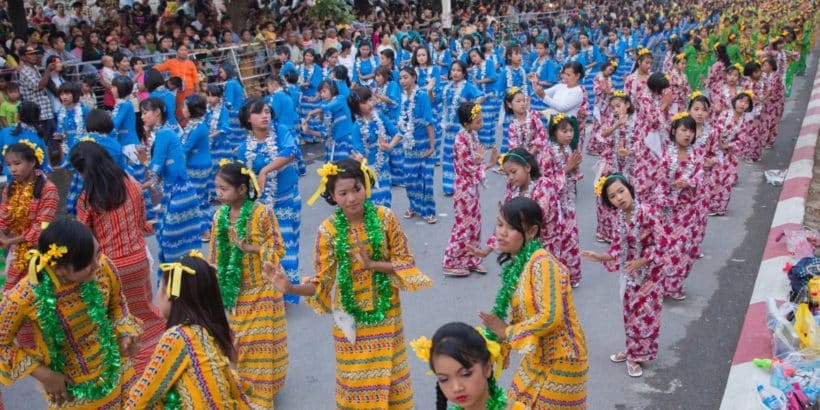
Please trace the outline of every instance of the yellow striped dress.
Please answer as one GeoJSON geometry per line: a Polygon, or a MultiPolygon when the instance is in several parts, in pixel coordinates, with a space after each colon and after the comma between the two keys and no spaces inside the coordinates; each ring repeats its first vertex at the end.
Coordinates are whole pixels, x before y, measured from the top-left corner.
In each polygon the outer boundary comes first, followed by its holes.
{"type": "Polygon", "coordinates": [[[250,405],[239,378],[228,359],[208,331],[199,325],[178,325],[165,330],[142,376],[131,391],[125,409],[162,409],[165,397],[172,388],[179,394],[181,409],[249,409],[250,405]]]}
{"type": "MultiPolygon", "coordinates": [[[[37,367],[50,365],[49,355],[37,317],[34,290],[37,285],[33,283],[31,277],[25,276],[4,296],[0,306],[0,383],[8,385],[32,373],[37,367]],[[35,348],[31,349],[19,347],[14,341],[17,332],[26,321],[33,324],[35,348]]],[[[87,306],[81,297],[79,283],[62,284],[58,288],[55,282],[56,307],[58,316],[64,325],[65,335],[63,350],[66,361],[64,372],[70,385],[98,379],[103,371],[103,357],[97,335],[98,329],[87,314],[87,306]]],[[[117,337],[136,336],[141,333],[141,324],[138,319],[130,315],[115,268],[108,258],[104,257],[95,277],[108,310],[109,317],[117,337]]],[[[120,408],[136,378],[129,358],[121,357],[121,367],[120,386],[104,397],[96,400],[76,399],[58,408],[62,409],[99,409],[120,408]]],[[[45,395],[48,408],[55,409],[59,407],[45,395]]]]}
{"type": "MultiPolygon", "coordinates": [[[[356,324],[356,343],[349,343],[339,326],[333,328],[336,356],[336,409],[412,409],[414,405],[402,322],[399,290],[412,291],[432,286],[431,280],[418,269],[404,233],[394,213],[387,208],[377,207],[384,234],[383,260],[390,260],[396,273],[391,276],[391,305],[382,322],[374,325],[356,324]]],[[[334,252],[335,236],[334,215],[320,224],[315,244],[314,264],[316,276],[307,280],[316,285],[316,294],[305,301],[320,314],[329,313],[336,309],[342,310],[338,288],[332,301],[331,296],[336,281],[337,267],[334,252]]],[[[351,273],[356,303],[365,311],[372,311],[377,293],[373,271],[361,269],[361,264],[351,256],[351,273]]],[[[353,251],[360,243],[372,255],[364,224],[351,224],[349,242],[353,251]]]]}
{"type": "Polygon", "coordinates": [[[584,333],[575,312],[567,269],[548,252],[542,249],[535,252],[524,268],[511,301],[510,314],[511,321],[505,338],[510,347],[517,350],[524,355],[520,367],[514,376],[512,385],[508,392],[508,397],[526,404],[529,409],[584,409],[586,401],[586,383],[588,376],[587,351],[584,333]]]}
{"type": "MultiPolygon", "coordinates": [[[[263,263],[268,260],[278,266],[285,251],[277,220],[272,210],[266,206],[256,202],[247,223],[245,240],[248,244],[261,247],[260,254],[244,254],[242,266],[242,281],[236,305],[233,309],[229,308],[228,319],[234,334],[234,343],[237,347],[238,355],[237,366],[239,374],[243,381],[251,384],[252,392],[248,395],[253,407],[268,409],[273,408],[274,398],[284,383],[288,365],[287,332],[283,297],[266,278],[262,270],[263,263]]],[[[215,264],[219,257],[217,243],[217,222],[221,211],[220,207],[214,218],[210,246],[210,261],[215,264]]]]}

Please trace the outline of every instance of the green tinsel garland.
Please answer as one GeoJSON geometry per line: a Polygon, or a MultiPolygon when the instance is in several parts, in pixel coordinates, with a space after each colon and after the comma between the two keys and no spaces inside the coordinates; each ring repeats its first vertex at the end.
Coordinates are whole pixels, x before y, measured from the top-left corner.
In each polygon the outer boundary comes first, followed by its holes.
{"type": "MultiPolygon", "coordinates": [[[[513,257],[513,262],[505,265],[502,271],[502,285],[497,294],[492,312],[502,321],[506,320],[508,311],[513,294],[517,287],[519,279],[524,267],[531,257],[533,253],[543,248],[541,244],[538,240],[531,240],[525,244],[521,251],[513,257]]],[[[498,341],[498,336],[487,328],[485,326],[484,334],[487,339],[494,341],[498,341]]]]}
{"type": "MultiPolygon", "coordinates": [[[[96,281],[92,281],[81,283],[80,288],[81,298],[86,305],[86,310],[92,322],[97,328],[97,340],[102,351],[102,364],[103,368],[99,378],[74,385],[67,386],[67,390],[73,400],[85,400],[94,401],[107,396],[120,385],[121,367],[119,346],[102,294],[96,281]]],[[[48,274],[44,274],[39,284],[34,289],[38,320],[49,354],[51,370],[64,374],[67,359],[62,351],[66,337],[63,331],[60,320],[57,315],[57,301],[51,278],[48,274]]]]}
{"type": "MultiPolygon", "coordinates": [[[[217,223],[217,247],[218,251],[217,270],[220,289],[224,303],[225,309],[230,310],[234,308],[240,291],[242,271],[242,261],[244,254],[236,244],[232,244],[229,236],[230,226],[230,205],[226,204],[221,207],[217,223]]],[[[238,242],[244,241],[246,236],[247,224],[253,209],[254,201],[246,200],[241,207],[239,215],[235,224],[238,242]]]]}
{"type": "MultiPolygon", "coordinates": [[[[378,294],[374,302],[374,309],[368,312],[363,311],[356,302],[353,289],[353,283],[351,275],[351,268],[349,240],[350,224],[340,207],[339,207],[336,211],[334,225],[336,230],[335,247],[335,256],[337,264],[337,279],[339,288],[341,303],[345,311],[353,317],[357,323],[368,325],[376,324],[384,320],[386,312],[390,307],[390,301],[392,293],[390,281],[387,274],[374,271],[374,275],[378,294]]],[[[384,237],[376,208],[371,201],[366,200],[364,204],[364,223],[366,232],[373,251],[371,259],[376,262],[382,259],[381,253],[384,237]]]]}
{"type": "MultiPolygon", "coordinates": [[[[484,407],[488,410],[501,410],[505,408],[507,404],[506,392],[498,386],[494,378],[491,377],[488,382],[488,386],[490,394],[484,407]]],[[[448,410],[463,410],[462,407],[455,405],[448,406],[448,410]]]]}

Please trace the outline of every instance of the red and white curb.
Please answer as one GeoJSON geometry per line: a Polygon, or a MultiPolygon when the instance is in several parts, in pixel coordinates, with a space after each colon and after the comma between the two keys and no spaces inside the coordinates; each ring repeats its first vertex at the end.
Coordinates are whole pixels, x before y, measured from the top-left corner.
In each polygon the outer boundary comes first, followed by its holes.
{"type": "Polygon", "coordinates": [[[728,378],[721,405],[721,409],[731,410],[760,408],[755,385],[768,383],[769,373],[757,368],[751,363],[753,358],[771,358],[771,334],[766,325],[766,300],[770,297],[782,302],[788,298],[789,286],[783,267],[793,259],[786,248],[785,241],[776,241],[786,228],[801,228],[804,219],[805,203],[812,177],[815,149],[820,128],[820,69],[818,69],[814,81],[811,95],[773,219],[750,302],[745,318],[728,378]]]}

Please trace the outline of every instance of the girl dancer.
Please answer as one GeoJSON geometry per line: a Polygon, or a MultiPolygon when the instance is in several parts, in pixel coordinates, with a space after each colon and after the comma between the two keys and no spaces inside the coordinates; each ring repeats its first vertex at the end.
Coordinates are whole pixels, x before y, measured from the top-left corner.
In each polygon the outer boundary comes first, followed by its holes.
{"type": "Polygon", "coordinates": [[[321,115],[324,121],[325,127],[328,131],[331,138],[329,142],[325,144],[325,159],[330,160],[337,158],[346,158],[350,156],[351,144],[352,123],[350,111],[346,100],[347,96],[340,95],[335,82],[325,80],[320,83],[319,89],[319,93],[323,101],[320,108],[309,113],[307,117],[302,120],[302,127],[303,131],[309,129],[310,123],[313,117],[321,115]]]}
{"type": "Polygon", "coordinates": [[[496,139],[495,141],[496,124],[500,107],[500,102],[496,96],[496,90],[497,72],[494,64],[486,61],[482,53],[476,48],[469,50],[469,80],[474,83],[479,90],[483,95],[486,101],[482,102],[484,116],[484,126],[479,133],[479,138],[482,145],[486,148],[492,150],[492,157],[494,162],[497,156],[496,139]]]}
{"type": "Polygon", "coordinates": [[[246,396],[240,379],[233,367],[236,362],[236,349],[233,344],[236,339],[232,334],[226,316],[218,286],[216,269],[206,261],[194,250],[190,255],[177,262],[164,265],[163,276],[158,288],[159,310],[167,320],[167,327],[148,367],[130,392],[125,408],[130,410],[160,407],[191,409],[203,406],[239,409],[251,408],[251,403],[246,396]]]}
{"type": "Polygon", "coordinates": [[[593,114],[593,122],[590,140],[587,152],[592,155],[600,155],[605,148],[606,141],[602,133],[603,124],[609,121],[610,113],[610,97],[614,90],[612,80],[612,75],[617,70],[618,64],[617,60],[612,59],[602,64],[600,73],[595,77],[592,88],[594,97],[593,114]]]}
{"type": "Polygon", "coordinates": [[[626,350],[610,356],[610,360],[615,363],[626,362],[627,372],[630,377],[640,377],[643,373],[642,366],[645,362],[654,360],[657,356],[663,297],[663,251],[665,247],[663,229],[653,208],[645,204],[640,204],[634,195],[634,189],[624,176],[616,173],[596,180],[595,188],[596,194],[602,197],[605,204],[618,210],[617,237],[607,252],[602,254],[584,250],[581,255],[590,261],[603,263],[606,269],[612,272],[619,271],[620,295],[623,306],[623,315],[626,337],[626,350]]]}
{"type": "Polygon", "coordinates": [[[319,313],[332,313],[343,318],[332,328],[337,361],[336,407],[341,408],[377,408],[410,409],[414,407],[405,346],[398,291],[412,291],[431,287],[431,280],[418,270],[397,217],[387,208],[374,206],[368,199],[373,172],[350,158],[331,164],[326,164],[318,170],[323,179],[310,204],[321,194],[331,206],[338,206],[333,215],[321,224],[317,233],[314,264],[316,275],[300,285],[294,285],[271,263],[265,263],[265,271],[280,291],[309,297],[307,301],[319,313]],[[336,296],[331,298],[334,287],[336,296]]]}
{"type": "MultiPolygon", "coordinates": [[[[318,94],[319,85],[323,79],[322,71],[320,66],[316,64],[317,56],[313,49],[307,49],[304,54],[304,63],[298,67],[298,81],[300,92],[300,99],[298,102],[300,116],[305,117],[312,111],[316,110],[319,106],[321,102],[321,98],[318,94]]],[[[308,143],[316,143],[315,137],[309,133],[304,133],[302,136],[304,141],[308,143]]],[[[312,129],[317,130],[321,128],[321,123],[318,119],[307,125],[312,129]]]]}
{"type": "MultiPolygon", "coordinates": [[[[203,216],[209,215],[210,209],[208,190],[212,172],[212,159],[210,153],[208,124],[203,120],[207,111],[206,98],[198,94],[192,94],[183,101],[182,114],[186,121],[186,125],[181,132],[180,141],[185,156],[187,172],[192,186],[199,198],[200,210],[203,216]]],[[[209,238],[208,233],[210,229],[207,216],[204,220],[203,233],[203,241],[207,242],[209,238]]]]}
{"type": "Polygon", "coordinates": [[[538,162],[542,167],[549,163],[550,155],[550,151],[546,149],[547,143],[546,131],[543,123],[541,114],[529,108],[529,98],[524,90],[517,88],[513,88],[507,91],[504,101],[506,114],[511,118],[508,130],[510,149],[522,148],[527,150],[538,158],[538,162]]]}
{"type": "MultiPolygon", "coordinates": [[[[486,269],[480,264],[481,259],[471,254],[470,246],[478,246],[481,236],[481,219],[479,195],[479,187],[483,182],[485,174],[485,167],[482,163],[484,155],[484,149],[479,143],[477,135],[483,124],[482,114],[480,105],[473,103],[463,103],[458,110],[458,118],[463,130],[456,136],[454,147],[454,166],[456,175],[455,182],[454,210],[455,218],[442,264],[444,274],[450,276],[467,276],[472,272],[486,275],[486,269]]],[[[493,166],[489,164],[486,168],[493,166]]]]}
{"type": "Polygon", "coordinates": [[[486,328],[484,332],[489,339],[499,341],[523,354],[522,362],[514,377],[508,398],[524,403],[528,408],[542,410],[553,408],[582,409],[586,407],[587,353],[584,332],[576,316],[567,272],[560,262],[542,248],[538,238],[542,223],[541,209],[535,201],[527,198],[515,198],[501,207],[495,231],[502,266],[502,285],[491,313],[479,312],[479,316],[486,328]]]}
{"type": "Polygon", "coordinates": [[[470,82],[466,81],[467,66],[462,60],[454,60],[449,71],[449,81],[442,89],[439,100],[441,107],[441,115],[443,135],[442,142],[442,189],[445,196],[453,196],[453,183],[455,176],[453,165],[453,145],[456,135],[460,129],[456,112],[462,103],[471,102],[481,104],[484,100],[480,91],[470,82]]]}
{"type": "MultiPolygon", "coordinates": [[[[226,162],[217,173],[215,180],[218,196],[222,204],[214,217],[209,259],[216,267],[220,291],[235,340],[237,369],[241,377],[253,386],[248,398],[253,405],[263,408],[273,408],[273,399],[285,381],[288,366],[287,335],[283,297],[263,276],[263,264],[270,263],[279,269],[286,250],[273,209],[254,200],[260,195],[258,182],[252,170],[238,162],[226,162]]],[[[245,122],[245,106],[239,117],[245,122]]],[[[259,99],[251,98],[247,104],[255,104],[259,99]]]]}
{"type": "Polygon", "coordinates": [[[732,99],[732,109],[724,111],[715,119],[709,139],[711,145],[707,147],[707,155],[713,159],[710,184],[712,190],[709,200],[710,216],[721,216],[725,215],[731,195],[732,187],[737,180],[737,174],[738,156],[744,145],[749,143],[750,123],[745,115],[753,110],[753,99],[751,91],[744,90],[732,99]]]}

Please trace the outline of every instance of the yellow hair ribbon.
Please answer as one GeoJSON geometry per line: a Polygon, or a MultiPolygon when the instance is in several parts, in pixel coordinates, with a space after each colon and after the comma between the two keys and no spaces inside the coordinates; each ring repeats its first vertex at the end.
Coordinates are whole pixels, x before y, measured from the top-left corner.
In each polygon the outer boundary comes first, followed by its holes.
{"type": "Polygon", "coordinates": [[[363,158],[361,162],[360,168],[364,176],[365,194],[365,198],[370,198],[372,193],[372,182],[370,176],[370,170],[367,166],[367,159],[363,158]]]}
{"type": "Polygon", "coordinates": [[[602,195],[603,191],[603,187],[607,179],[607,176],[600,176],[594,185],[594,192],[595,196],[599,197],[602,195]]]}
{"type": "Polygon", "coordinates": [[[85,136],[79,139],[80,142],[95,142],[96,144],[96,140],[93,138],[89,136],[85,136]]]}
{"type": "Polygon", "coordinates": [[[673,121],[675,121],[679,120],[683,118],[689,117],[690,115],[688,112],[684,111],[680,112],[679,112],[673,116],[673,121]]]}
{"type": "Polygon", "coordinates": [[[471,110],[470,113],[470,121],[474,121],[482,111],[481,112],[481,107],[479,104],[475,104],[471,110]]]}
{"type": "Polygon", "coordinates": [[[242,166],[241,170],[241,174],[246,175],[248,176],[253,186],[256,191],[257,195],[261,195],[262,193],[257,179],[256,176],[253,171],[248,168],[242,166]]]}
{"type": "Polygon", "coordinates": [[[219,166],[220,168],[233,163],[234,161],[227,159],[224,158],[219,161],[219,166]]]}
{"type": "Polygon", "coordinates": [[[716,43],[713,45],[713,49],[716,50],[717,50],[720,45],[720,43],[716,43]]]}
{"type": "Polygon", "coordinates": [[[612,92],[612,97],[618,97],[625,98],[627,97],[627,93],[623,90],[616,90],[612,92]]]}
{"type": "Polygon", "coordinates": [[[56,265],[56,261],[66,254],[68,250],[66,246],[59,246],[55,244],[50,244],[47,252],[43,253],[36,249],[29,250],[26,255],[29,259],[28,274],[33,284],[38,284],[37,273],[42,270],[45,270],[51,277],[56,286],[59,287],[60,285],[59,281],[51,269],[56,265]]]}
{"type": "Polygon", "coordinates": [[[180,295],[182,274],[185,273],[195,275],[196,271],[193,269],[178,262],[166,263],[160,264],[160,269],[164,272],[168,272],[169,276],[167,281],[166,294],[169,296],[179,297],[180,295]]]}
{"type": "Polygon", "coordinates": [[[506,152],[505,154],[500,154],[498,158],[498,164],[500,168],[503,165],[504,161],[507,156],[506,152]]]}
{"type": "Polygon", "coordinates": [[[332,163],[325,163],[321,168],[317,169],[317,174],[321,177],[319,185],[313,195],[308,199],[307,204],[312,206],[321,194],[325,192],[329,175],[330,176],[337,175],[339,171],[339,167],[332,163]]]}

